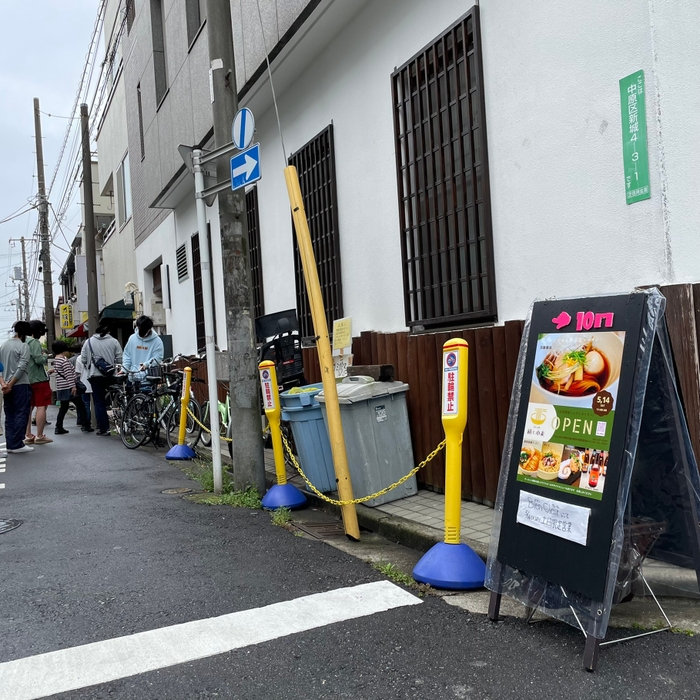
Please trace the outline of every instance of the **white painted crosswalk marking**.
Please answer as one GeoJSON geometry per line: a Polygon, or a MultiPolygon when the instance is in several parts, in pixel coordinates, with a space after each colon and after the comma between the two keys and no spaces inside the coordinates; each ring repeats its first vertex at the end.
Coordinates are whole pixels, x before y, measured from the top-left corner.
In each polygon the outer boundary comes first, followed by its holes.
{"type": "Polygon", "coordinates": [[[423,601],[387,580],[307,596],[263,607],[190,622],[25,658],[0,664],[0,700],[31,700],[111,681],[215,655],[343,621],[367,616],[406,606],[417,605],[423,601]]]}

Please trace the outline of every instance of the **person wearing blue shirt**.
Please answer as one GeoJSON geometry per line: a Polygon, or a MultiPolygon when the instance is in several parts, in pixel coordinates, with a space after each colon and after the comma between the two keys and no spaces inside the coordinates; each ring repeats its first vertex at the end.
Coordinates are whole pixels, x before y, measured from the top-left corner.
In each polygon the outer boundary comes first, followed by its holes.
{"type": "Polygon", "coordinates": [[[147,316],[140,316],[136,322],[136,332],[128,340],[123,352],[122,364],[126,371],[140,373],[131,377],[138,379],[146,375],[144,371],[147,367],[162,363],[164,356],[164,348],[162,340],[153,330],[153,320],[147,316]]]}

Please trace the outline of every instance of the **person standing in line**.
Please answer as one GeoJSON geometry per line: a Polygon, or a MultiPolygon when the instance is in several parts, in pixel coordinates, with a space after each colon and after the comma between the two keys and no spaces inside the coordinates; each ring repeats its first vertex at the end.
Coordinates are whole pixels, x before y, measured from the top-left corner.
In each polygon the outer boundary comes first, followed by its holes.
{"type": "Polygon", "coordinates": [[[162,363],[164,356],[164,347],[161,338],[153,330],[153,320],[147,316],[143,315],[136,320],[135,331],[129,338],[123,352],[123,367],[127,372],[136,373],[131,375],[131,380],[142,379],[145,375],[145,370],[152,365],[162,363]]]}
{"type": "Polygon", "coordinates": [[[82,432],[93,432],[91,417],[91,399],[93,391],[92,386],[88,378],[88,372],[81,358],[80,354],[76,354],[75,370],[78,378],[85,387],[85,391],[80,395],[85,407],[85,423],[81,425],[82,432]]]}
{"type": "Polygon", "coordinates": [[[30,414],[31,398],[31,387],[27,372],[30,359],[30,351],[24,340],[31,331],[29,322],[23,321],[18,321],[13,325],[14,337],[6,341],[0,348],[0,362],[4,368],[5,382],[2,387],[4,399],[7,453],[17,454],[33,452],[35,447],[24,444],[25,431],[30,414]]]}
{"type": "Polygon", "coordinates": [[[92,387],[96,421],[98,430],[96,434],[100,436],[106,436],[110,435],[109,419],[106,406],[106,391],[114,381],[113,377],[115,365],[120,364],[122,360],[122,349],[117,340],[110,335],[110,326],[108,322],[102,321],[96,331],[84,345],[81,354],[83,365],[88,369],[88,378],[92,387]],[[106,370],[100,369],[99,364],[108,366],[106,370]]]}
{"type": "Polygon", "coordinates": [[[55,434],[60,435],[70,433],[63,427],[63,422],[72,401],[75,406],[79,424],[85,425],[87,421],[84,404],[77,391],[77,378],[76,373],[68,357],[69,349],[65,342],[59,340],[52,343],[52,350],[55,356],[54,365],[56,380],[57,397],[61,404],[56,421],[55,434]]]}
{"type": "Polygon", "coordinates": [[[27,423],[25,439],[25,444],[46,444],[54,441],[44,434],[44,429],[46,424],[47,408],[52,402],[52,393],[46,369],[48,361],[47,355],[43,351],[39,338],[46,333],[46,325],[40,320],[29,321],[31,335],[27,338],[26,343],[30,351],[30,359],[27,371],[31,389],[31,402],[30,417],[27,423]],[[36,407],[36,417],[37,435],[33,436],[32,429],[31,411],[36,407]]]}

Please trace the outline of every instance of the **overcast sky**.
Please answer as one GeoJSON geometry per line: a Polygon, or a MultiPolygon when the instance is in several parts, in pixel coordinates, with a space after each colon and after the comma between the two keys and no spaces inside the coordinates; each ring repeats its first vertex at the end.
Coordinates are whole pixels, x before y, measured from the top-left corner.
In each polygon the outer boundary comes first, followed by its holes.
{"type": "MultiPolygon", "coordinates": [[[[60,117],[68,116],[72,109],[96,19],[99,0],[1,0],[2,36],[0,43],[0,126],[3,166],[0,170],[0,221],[17,210],[26,208],[27,201],[37,195],[33,113],[33,97],[39,98],[42,111],[58,117],[42,115],[43,145],[47,188],[52,178],[68,122],[60,117]]],[[[8,304],[18,296],[11,286],[12,267],[21,266],[20,244],[10,247],[9,239],[24,236],[31,239],[37,224],[37,214],[35,210],[0,226],[0,340],[16,318],[16,309],[8,304]]],[[[75,204],[67,213],[64,228],[69,238],[77,231],[80,216],[79,207],[75,204]]],[[[54,282],[66,257],[66,252],[55,247],[52,251],[54,282]]],[[[43,306],[43,286],[34,284],[37,289],[34,317],[39,315],[43,306]]],[[[53,205],[63,178],[61,170],[51,199],[53,205]]],[[[29,280],[39,277],[36,262],[30,269],[29,280]]],[[[55,243],[65,249],[68,244],[59,236],[55,243]]],[[[100,58],[104,51],[100,40],[100,58]]]]}

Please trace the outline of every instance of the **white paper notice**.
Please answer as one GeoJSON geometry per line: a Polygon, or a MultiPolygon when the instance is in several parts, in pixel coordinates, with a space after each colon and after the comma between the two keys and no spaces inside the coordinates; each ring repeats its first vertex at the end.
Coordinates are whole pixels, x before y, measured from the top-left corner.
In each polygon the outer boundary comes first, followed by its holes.
{"type": "Polygon", "coordinates": [[[588,525],[591,509],[535,495],[521,490],[516,522],[585,546],[587,541],[588,525]]]}

